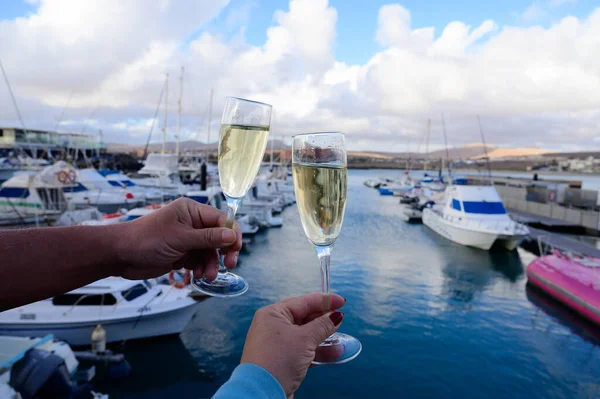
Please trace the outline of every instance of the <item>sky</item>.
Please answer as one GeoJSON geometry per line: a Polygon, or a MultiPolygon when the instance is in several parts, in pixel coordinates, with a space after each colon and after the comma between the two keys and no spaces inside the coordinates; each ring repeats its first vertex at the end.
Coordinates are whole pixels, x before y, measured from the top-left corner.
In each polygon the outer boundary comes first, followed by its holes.
{"type": "MultiPolygon", "coordinates": [[[[535,147],[558,151],[600,150],[600,3],[583,0],[553,0],[488,2],[465,0],[459,2],[411,0],[396,3],[378,0],[155,0],[3,0],[0,10],[0,56],[26,127],[96,135],[101,130],[106,143],[145,143],[153,123],[162,127],[163,107],[154,121],[158,100],[168,72],[167,140],[175,140],[181,71],[183,65],[181,139],[207,141],[208,121],[212,120],[210,141],[215,141],[225,96],[236,96],[269,103],[274,107],[271,134],[277,137],[312,131],[344,131],[349,150],[391,151],[424,150],[424,139],[430,119],[432,149],[442,146],[444,126],[452,147],[481,141],[477,115],[488,144],[517,147],[535,147]],[[211,89],[214,93],[211,119],[208,115],[211,89]]],[[[0,79],[0,126],[21,126],[6,85],[0,79]]],[[[160,129],[154,129],[152,142],[160,141],[160,129]]]]}

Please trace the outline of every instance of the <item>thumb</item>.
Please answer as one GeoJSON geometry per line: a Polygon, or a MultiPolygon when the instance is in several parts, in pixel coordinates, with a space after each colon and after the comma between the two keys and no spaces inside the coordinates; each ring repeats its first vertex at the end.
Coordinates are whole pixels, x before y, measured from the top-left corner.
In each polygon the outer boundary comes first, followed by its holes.
{"type": "Polygon", "coordinates": [[[200,249],[215,248],[220,248],[229,246],[234,244],[237,238],[236,232],[233,229],[217,227],[219,228],[214,228],[194,229],[185,235],[184,244],[187,248],[188,251],[200,249]]]}
{"type": "Polygon", "coordinates": [[[326,314],[313,320],[310,322],[303,325],[302,328],[305,334],[309,336],[312,340],[315,348],[323,342],[327,338],[335,332],[343,320],[344,314],[343,312],[336,311],[326,314]]]}

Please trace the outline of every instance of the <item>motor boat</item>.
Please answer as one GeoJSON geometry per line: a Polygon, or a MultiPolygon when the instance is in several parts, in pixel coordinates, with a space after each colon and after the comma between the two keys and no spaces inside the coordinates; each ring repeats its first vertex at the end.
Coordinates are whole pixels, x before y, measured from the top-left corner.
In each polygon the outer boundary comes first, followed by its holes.
{"type": "MultiPolygon", "coordinates": [[[[62,397],[101,399],[108,399],[108,395],[104,395],[93,391],[90,381],[95,375],[95,369],[85,369],[80,366],[77,355],[66,342],[55,339],[52,334],[41,337],[26,337],[0,336],[0,398],[34,397],[39,399],[62,397]]],[[[78,354],[88,354],[83,351],[78,354]]]]}
{"type": "Polygon", "coordinates": [[[122,189],[132,193],[137,198],[144,198],[146,204],[157,204],[164,201],[163,192],[159,189],[148,187],[141,187],[137,185],[130,178],[119,171],[109,170],[99,171],[100,174],[105,177],[109,184],[116,188],[122,189]]]}
{"type": "Polygon", "coordinates": [[[170,196],[169,198],[175,198],[184,194],[191,189],[190,185],[186,185],[182,183],[179,176],[178,161],[178,157],[176,154],[152,153],[147,156],[144,166],[140,169],[139,174],[147,177],[143,178],[131,179],[135,184],[142,187],[148,187],[162,190],[164,194],[170,196]]]}
{"type": "Polygon", "coordinates": [[[514,250],[529,233],[527,227],[512,220],[507,213],[503,204],[494,186],[470,186],[465,179],[458,179],[445,190],[444,201],[436,202],[434,206],[423,208],[423,223],[437,233],[454,242],[463,245],[488,250],[496,243],[509,250],[514,250]]]}
{"type": "Polygon", "coordinates": [[[28,337],[40,337],[51,333],[58,339],[63,340],[74,346],[89,345],[93,330],[101,323],[106,332],[106,342],[113,342],[166,335],[179,334],[191,320],[196,311],[196,301],[190,297],[191,288],[177,288],[154,283],[148,280],[136,281],[115,277],[109,277],[64,294],[6,311],[0,313],[0,335],[28,337]]]}
{"type": "Polygon", "coordinates": [[[68,207],[67,199],[63,193],[63,189],[75,186],[76,170],[65,162],[61,161],[53,165],[49,166],[38,172],[19,172],[5,182],[0,187],[0,225],[36,223],[43,221],[52,221],[58,218],[68,207]]]}
{"type": "Polygon", "coordinates": [[[116,187],[112,185],[99,173],[95,169],[89,168],[76,171],[76,185],[63,188],[64,194],[69,204],[69,207],[73,209],[80,209],[88,207],[96,207],[100,212],[107,213],[111,213],[116,212],[121,209],[130,209],[145,205],[146,199],[143,194],[134,195],[131,191],[116,187]]]}
{"type": "Polygon", "coordinates": [[[548,255],[537,258],[530,263],[526,271],[529,283],[596,324],[600,324],[600,258],[567,254],[554,250],[548,255]]]}

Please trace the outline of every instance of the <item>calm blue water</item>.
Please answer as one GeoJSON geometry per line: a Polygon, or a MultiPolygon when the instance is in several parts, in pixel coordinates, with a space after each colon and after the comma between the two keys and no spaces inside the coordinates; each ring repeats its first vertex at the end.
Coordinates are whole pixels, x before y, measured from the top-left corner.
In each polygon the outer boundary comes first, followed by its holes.
{"type": "MultiPolygon", "coordinates": [[[[399,397],[440,398],[445,397],[470,398],[591,398],[600,396],[600,333],[584,321],[525,288],[524,264],[530,260],[524,253],[485,252],[454,245],[422,226],[407,224],[401,218],[397,199],[379,196],[377,192],[361,185],[370,176],[397,175],[395,171],[351,171],[347,211],[344,227],[333,253],[332,272],[332,290],[348,298],[341,330],[362,340],[364,350],[358,358],[344,365],[312,368],[295,398],[328,397],[332,398],[399,397]]],[[[127,344],[127,355],[134,368],[134,375],[126,380],[99,387],[113,398],[187,398],[210,397],[229,376],[240,359],[246,332],[257,308],[287,297],[320,290],[319,268],[314,252],[304,236],[295,206],[283,212],[284,226],[258,235],[249,254],[241,255],[242,264],[238,270],[251,284],[246,296],[229,300],[211,298],[198,305],[198,315],[179,338],[127,344]]]]}

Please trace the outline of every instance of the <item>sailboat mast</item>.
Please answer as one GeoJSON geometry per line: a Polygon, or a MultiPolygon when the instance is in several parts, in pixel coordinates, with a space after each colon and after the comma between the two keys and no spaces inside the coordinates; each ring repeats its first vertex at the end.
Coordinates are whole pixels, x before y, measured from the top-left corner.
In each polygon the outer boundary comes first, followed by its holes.
{"type": "Polygon", "coordinates": [[[168,81],[169,75],[170,74],[166,73],[165,88],[164,119],[163,118],[162,140],[162,153],[164,154],[166,150],[166,137],[167,119],[168,93],[168,81]]]}
{"type": "Polygon", "coordinates": [[[429,158],[429,147],[430,133],[431,119],[428,119],[427,125],[426,144],[426,151],[424,167],[424,172],[427,172],[428,168],[429,158]]]}
{"type": "Polygon", "coordinates": [[[478,114],[477,117],[482,142],[482,143],[484,147],[484,152],[487,163],[489,180],[491,183],[491,167],[490,160],[487,149],[487,145],[485,139],[481,124],[480,117],[478,114]]]}
{"type": "Polygon", "coordinates": [[[2,62],[0,58],[0,68],[2,72],[5,81],[14,107],[15,107],[16,112],[22,128],[23,128],[25,135],[26,142],[29,144],[30,150],[32,157],[37,158],[37,151],[34,152],[34,149],[32,145],[29,140],[28,130],[27,129],[24,122],[19,108],[7,75],[2,62]]]}
{"type": "Polygon", "coordinates": [[[179,158],[180,148],[180,143],[181,123],[182,101],[183,79],[184,69],[183,65],[181,68],[180,83],[179,93],[178,106],[177,132],[176,143],[176,152],[177,158],[179,158]]]}
{"type": "Polygon", "coordinates": [[[448,170],[449,178],[451,179],[452,172],[451,169],[451,161],[449,155],[448,145],[446,132],[444,114],[442,113],[441,115],[442,119],[442,123],[444,139],[445,145],[446,157],[448,164],[448,170]]]}
{"type": "Polygon", "coordinates": [[[273,146],[274,141],[273,138],[271,138],[270,143],[270,169],[272,172],[273,168],[273,162],[274,144],[273,146]]]}
{"type": "Polygon", "coordinates": [[[213,103],[214,89],[211,89],[210,96],[209,104],[208,117],[207,141],[206,162],[207,163],[208,163],[210,150],[209,151],[210,139],[211,132],[212,118],[212,111],[213,103]]]}

